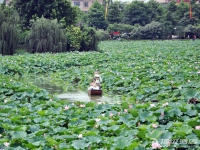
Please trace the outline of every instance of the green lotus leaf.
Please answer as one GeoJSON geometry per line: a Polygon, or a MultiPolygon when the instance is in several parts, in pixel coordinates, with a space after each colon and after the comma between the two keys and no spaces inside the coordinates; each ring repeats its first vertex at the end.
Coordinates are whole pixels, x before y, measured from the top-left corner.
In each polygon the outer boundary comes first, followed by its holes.
{"type": "Polygon", "coordinates": [[[2,107],[3,109],[0,109],[0,113],[9,113],[11,110],[11,108],[4,108],[6,106],[2,107]]]}
{"type": "Polygon", "coordinates": [[[48,130],[44,129],[40,129],[40,130],[35,132],[34,134],[36,134],[38,136],[44,135],[44,133],[48,130]]]}
{"type": "Polygon", "coordinates": [[[139,114],[140,120],[144,122],[149,116],[151,114],[147,111],[142,111],[144,112],[139,112],[139,114]]]}
{"type": "Polygon", "coordinates": [[[72,146],[76,149],[87,149],[85,148],[89,146],[89,143],[84,142],[86,141],[80,140],[76,140],[72,142],[72,146]]]}
{"type": "Polygon", "coordinates": [[[150,122],[155,122],[158,118],[156,116],[152,115],[153,116],[149,116],[146,120],[148,120],[150,122]]]}
{"type": "Polygon", "coordinates": [[[12,131],[10,134],[12,139],[22,139],[26,137],[27,135],[28,134],[24,131],[12,131]]]}
{"type": "Polygon", "coordinates": [[[26,149],[20,146],[15,147],[13,148],[14,147],[9,147],[5,150],[26,150],[26,149]]]}
{"type": "Polygon", "coordinates": [[[49,146],[44,146],[42,150],[53,150],[53,148],[49,146]]]}
{"type": "Polygon", "coordinates": [[[70,145],[65,143],[61,143],[59,146],[59,147],[61,150],[65,150],[71,147],[70,146],[70,145]]]}
{"type": "Polygon", "coordinates": [[[98,132],[96,131],[88,131],[83,135],[88,136],[94,136],[98,135],[98,132]]]}
{"type": "Polygon", "coordinates": [[[26,91],[26,95],[30,97],[34,97],[35,93],[33,90],[28,90],[30,91],[26,91]]]}
{"type": "Polygon", "coordinates": [[[198,137],[199,139],[200,137],[200,130],[193,130],[194,132],[198,137]]]}
{"type": "Polygon", "coordinates": [[[129,127],[133,127],[136,126],[137,122],[137,120],[132,120],[128,122],[125,124],[129,127]]]}
{"type": "Polygon", "coordinates": [[[137,146],[139,147],[135,148],[135,150],[146,150],[146,148],[141,146],[137,146]]]}
{"type": "Polygon", "coordinates": [[[146,131],[140,131],[137,133],[137,137],[141,138],[141,139],[145,138],[146,131]]]}
{"type": "Polygon", "coordinates": [[[172,133],[167,131],[163,133],[162,134],[160,137],[160,139],[171,139],[172,137],[172,133]]]}
{"type": "Polygon", "coordinates": [[[127,102],[123,102],[121,103],[122,109],[128,109],[129,108],[129,104],[127,102]]]}
{"type": "Polygon", "coordinates": [[[196,117],[197,118],[193,118],[188,121],[188,125],[190,125],[192,127],[198,126],[200,124],[200,120],[196,117]]]}
{"type": "Polygon", "coordinates": [[[30,131],[33,132],[39,131],[40,129],[39,125],[31,125],[29,128],[30,131]]]}
{"type": "Polygon", "coordinates": [[[0,100],[3,100],[7,97],[3,94],[0,95],[0,100]]]}
{"type": "Polygon", "coordinates": [[[51,107],[51,108],[47,110],[47,114],[49,115],[53,115],[60,114],[60,113],[62,109],[62,107],[58,107],[58,108],[51,107]]]}
{"type": "Polygon", "coordinates": [[[39,117],[34,119],[33,119],[35,123],[41,123],[46,121],[46,118],[44,117],[39,117]]]}
{"type": "Polygon", "coordinates": [[[172,124],[177,127],[179,127],[183,125],[183,123],[181,122],[173,122],[172,124]]]}
{"type": "Polygon", "coordinates": [[[162,135],[162,131],[158,130],[160,129],[156,129],[154,130],[150,133],[148,133],[146,134],[146,138],[153,139],[157,139],[162,135]]]}
{"type": "Polygon", "coordinates": [[[114,148],[122,149],[129,146],[131,144],[132,140],[128,137],[125,137],[122,136],[118,137],[114,139],[114,143],[113,144],[114,148]]]}
{"type": "Polygon", "coordinates": [[[46,140],[48,143],[48,145],[53,146],[58,145],[58,142],[50,137],[47,137],[46,140]]]}
{"type": "Polygon", "coordinates": [[[134,117],[138,117],[139,114],[137,109],[132,108],[128,110],[130,114],[134,117]]]}
{"type": "Polygon", "coordinates": [[[47,111],[45,110],[41,110],[37,112],[40,116],[45,116],[47,111]]]}
{"type": "Polygon", "coordinates": [[[198,114],[197,110],[189,110],[185,113],[189,115],[187,116],[197,116],[198,114]]]}
{"type": "Polygon", "coordinates": [[[192,128],[191,127],[187,125],[184,125],[178,128],[180,131],[186,132],[184,133],[188,134],[192,133],[192,128]]]}
{"type": "Polygon", "coordinates": [[[130,114],[125,114],[124,116],[120,116],[119,120],[116,122],[124,122],[122,123],[127,124],[132,117],[132,115],[130,114]]]}
{"type": "MultiPolygon", "coordinates": [[[[6,96],[10,96],[15,92],[11,89],[10,89],[6,92],[5,93],[6,96]]],[[[1,99],[1,98],[0,97],[0,99],[1,99]]]]}
{"type": "Polygon", "coordinates": [[[100,143],[102,140],[102,139],[96,136],[87,136],[86,138],[88,142],[96,143],[100,143]]]}

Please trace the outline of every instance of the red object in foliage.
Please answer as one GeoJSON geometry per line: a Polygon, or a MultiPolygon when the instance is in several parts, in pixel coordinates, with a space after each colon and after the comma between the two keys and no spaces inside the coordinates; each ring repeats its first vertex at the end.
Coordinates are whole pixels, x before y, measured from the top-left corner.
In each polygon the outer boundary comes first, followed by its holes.
{"type": "Polygon", "coordinates": [[[121,33],[117,31],[115,32],[110,32],[110,34],[115,35],[119,35],[121,33]]]}

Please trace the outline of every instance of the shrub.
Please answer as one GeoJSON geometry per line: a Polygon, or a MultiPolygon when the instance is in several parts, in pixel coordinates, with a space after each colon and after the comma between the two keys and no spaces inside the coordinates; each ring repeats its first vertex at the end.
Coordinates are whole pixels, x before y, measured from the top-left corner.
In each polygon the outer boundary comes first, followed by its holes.
{"type": "Polygon", "coordinates": [[[97,38],[98,41],[102,41],[110,39],[109,38],[109,33],[106,31],[99,29],[100,30],[96,30],[97,38]]]}
{"type": "Polygon", "coordinates": [[[89,28],[85,27],[77,27],[71,26],[66,28],[67,33],[66,34],[68,41],[67,46],[68,44],[68,49],[71,51],[84,51],[97,50],[97,39],[96,34],[94,29],[90,27],[89,28]]]}
{"type": "Polygon", "coordinates": [[[131,38],[134,39],[146,39],[161,38],[163,33],[162,28],[163,30],[163,25],[161,23],[153,21],[153,22],[150,23],[143,27],[138,27],[138,28],[133,30],[132,33],[131,38]]]}
{"type": "Polygon", "coordinates": [[[108,29],[107,27],[108,32],[115,31],[117,31],[127,33],[131,32],[131,31],[136,27],[131,25],[125,24],[120,23],[118,24],[119,23],[115,23],[113,24],[109,24],[108,29]]]}

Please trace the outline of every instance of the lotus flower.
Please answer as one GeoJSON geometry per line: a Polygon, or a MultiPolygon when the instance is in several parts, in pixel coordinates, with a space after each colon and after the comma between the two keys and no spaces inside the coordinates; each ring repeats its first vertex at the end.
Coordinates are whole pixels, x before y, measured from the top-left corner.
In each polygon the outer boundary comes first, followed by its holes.
{"type": "Polygon", "coordinates": [[[96,121],[97,122],[98,122],[102,120],[98,118],[94,120],[96,121]]]}
{"type": "Polygon", "coordinates": [[[124,109],[124,112],[127,113],[129,111],[126,109],[124,109]]]}
{"type": "Polygon", "coordinates": [[[155,104],[150,104],[150,107],[155,107],[155,104]]]}
{"type": "Polygon", "coordinates": [[[69,110],[69,107],[67,106],[65,106],[64,110],[69,110]]]}
{"type": "Polygon", "coordinates": [[[161,116],[164,116],[164,112],[163,113],[162,111],[161,116]]]}
{"type": "Polygon", "coordinates": [[[7,103],[7,100],[4,100],[4,103],[7,103]]]}
{"type": "Polygon", "coordinates": [[[152,124],[153,129],[154,128],[157,128],[157,125],[156,124],[152,124]]]}
{"type": "Polygon", "coordinates": [[[86,106],[83,104],[81,104],[80,107],[83,108],[86,106]]]}
{"type": "Polygon", "coordinates": [[[191,82],[189,79],[188,82],[191,82]]]}
{"type": "Polygon", "coordinates": [[[167,102],[162,105],[163,107],[168,105],[168,102],[167,102]]]}
{"type": "Polygon", "coordinates": [[[130,105],[129,104],[129,108],[132,108],[134,106],[130,105]]]}
{"type": "Polygon", "coordinates": [[[152,145],[152,149],[160,149],[162,146],[157,142],[153,142],[152,145]]]}
{"type": "Polygon", "coordinates": [[[196,126],[195,128],[196,130],[200,130],[200,126],[196,126]]]}
{"type": "Polygon", "coordinates": [[[0,137],[2,137],[2,135],[0,133],[0,137]]]}
{"type": "Polygon", "coordinates": [[[7,147],[11,144],[7,142],[4,142],[4,146],[7,147]]]}
{"type": "Polygon", "coordinates": [[[103,102],[98,102],[99,105],[103,104],[101,103],[103,102]]]}
{"type": "Polygon", "coordinates": [[[84,135],[80,134],[79,133],[78,138],[82,138],[83,136],[84,135]]]}
{"type": "Polygon", "coordinates": [[[113,115],[114,114],[110,113],[109,116],[112,117],[113,115]]]}

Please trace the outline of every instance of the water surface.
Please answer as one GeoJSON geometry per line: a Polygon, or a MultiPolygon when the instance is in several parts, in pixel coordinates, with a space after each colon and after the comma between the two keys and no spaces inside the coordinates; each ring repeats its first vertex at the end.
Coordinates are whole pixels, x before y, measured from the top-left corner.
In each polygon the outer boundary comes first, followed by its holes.
{"type": "Polygon", "coordinates": [[[114,103],[120,103],[121,101],[120,96],[118,95],[113,95],[107,96],[101,95],[103,96],[94,96],[88,95],[87,91],[82,91],[77,89],[72,85],[62,85],[62,86],[57,83],[52,81],[51,78],[45,77],[34,77],[36,78],[28,79],[24,79],[25,82],[29,82],[39,87],[40,88],[45,89],[51,94],[59,98],[64,100],[75,101],[88,102],[92,101],[99,102],[105,102],[113,104],[114,103]]]}

